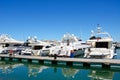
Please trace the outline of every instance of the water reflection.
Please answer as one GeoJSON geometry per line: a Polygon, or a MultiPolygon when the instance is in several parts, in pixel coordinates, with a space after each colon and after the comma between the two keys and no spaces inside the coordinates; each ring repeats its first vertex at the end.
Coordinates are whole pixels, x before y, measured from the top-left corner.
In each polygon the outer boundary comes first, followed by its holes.
{"type": "Polygon", "coordinates": [[[12,73],[14,68],[16,68],[23,65],[22,63],[16,63],[8,62],[0,61],[0,68],[2,71],[2,73],[12,73]]]}
{"type": "Polygon", "coordinates": [[[95,70],[91,70],[89,74],[88,73],[88,77],[89,77],[93,80],[112,80],[114,75],[114,72],[108,71],[101,71],[95,70]]]}
{"type": "MultiPolygon", "coordinates": [[[[59,72],[57,65],[56,67],[52,66],[47,66],[36,64],[34,64],[30,63],[32,64],[28,63],[30,64],[26,63],[22,63],[12,62],[0,61],[0,75],[1,73],[4,74],[11,74],[15,73],[15,68],[16,68],[20,69],[18,68],[22,67],[24,71],[23,72],[24,74],[24,72],[28,73],[24,75],[27,75],[29,77],[38,77],[40,73],[41,73],[46,69],[50,68],[54,68],[53,72],[56,74],[60,73],[59,72]],[[28,68],[26,69],[24,70],[24,68],[28,68]]],[[[72,78],[73,79],[77,73],[78,73],[79,69],[69,68],[61,67],[61,73],[62,71],[61,76],[62,74],[65,78],[69,79],[72,78]]]]}
{"type": "Polygon", "coordinates": [[[79,70],[78,69],[68,68],[62,68],[62,75],[63,73],[64,77],[69,78],[74,78],[76,74],[77,74],[79,70]]]}
{"type": "Polygon", "coordinates": [[[35,76],[33,77],[37,77],[38,74],[42,73],[43,70],[49,68],[49,67],[41,65],[35,64],[28,64],[28,77],[35,76]]]}
{"type": "Polygon", "coordinates": [[[49,68],[45,66],[41,66],[37,64],[27,64],[23,63],[11,62],[0,61],[0,67],[1,73],[5,74],[9,74],[13,72],[14,74],[14,70],[15,68],[19,68],[21,66],[25,67],[26,65],[28,69],[28,77],[34,76],[35,78],[40,72],[41,74],[43,70],[49,68]]]}
{"type": "Polygon", "coordinates": [[[96,69],[97,70],[90,69],[73,67],[61,66],[46,65],[42,65],[30,63],[24,63],[10,62],[0,61],[0,79],[10,80],[8,79],[11,78],[11,80],[38,80],[38,79],[43,80],[54,80],[52,79],[57,80],[55,79],[62,80],[107,80],[105,79],[110,80],[114,80],[118,79],[119,80],[120,76],[116,76],[116,74],[119,75],[119,72],[120,71],[116,70],[117,72],[110,70],[112,71],[108,70],[106,70],[100,69],[102,70],[96,69]],[[17,78],[15,79],[16,78],[12,76],[17,76],[17,78]],[[60,78],[57,78],[58,77],[60,78]]]}

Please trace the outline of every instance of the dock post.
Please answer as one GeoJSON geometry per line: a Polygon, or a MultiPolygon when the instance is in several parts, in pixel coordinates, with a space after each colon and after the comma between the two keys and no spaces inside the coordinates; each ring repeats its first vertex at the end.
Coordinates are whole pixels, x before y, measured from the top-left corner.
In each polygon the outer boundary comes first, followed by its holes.
{"type": "Polygon", "coordinates": [[[1,57],[1,60],[4,60],[4,57],[1,57]]]}
{"type": "Polygon", "coordinates": [[[73,62],[66,62],[67,66],[73,66],[73,62]]]}
{"type": "Polygon", "coordinates": [[[41,64],[44,64],[44,60],[39,60],[40,65],[41,64]]]}
{"type": "Polygon", "coordinates": [[[83,67],[91,68],[90,67],[90,63],[83,63],[83,67]]]}
{"type": "Polygon", "coordinates": [[[32,63],[32,59],[28,59],[28,62],[32,63]]]}
{"type": "Polygon", "coordinates": [[[106,64],[102,63],[102,68],[106,69],[110,69],[110,65],[108,64],[106,64]]]}
{"type": "Polygon", "coordinates": [[[10,56],[9,61],[12,61],[14,59],[11,57],[10,56]]]}
{"type": "Polygon", "coordinates": [[[53,60],[52,63],[53,65],[57,65],[57,61],[55,60],[53,60]]]}
{"type": "Polygon", "coordinates": [[[57,59],[57,54],[54,54],[54,59],[57,59]]]}
{"type": "Polygon", "coordinates": [[[22,62],[22,59],[20,58],[17,60],[20,62],[22,62]]]}

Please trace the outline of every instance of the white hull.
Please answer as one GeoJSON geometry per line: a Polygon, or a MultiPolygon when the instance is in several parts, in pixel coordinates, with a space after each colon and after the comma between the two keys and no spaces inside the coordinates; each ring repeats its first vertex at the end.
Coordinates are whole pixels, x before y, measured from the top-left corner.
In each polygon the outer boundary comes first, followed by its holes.
{"type": "Polygon", "coordinates": [[[64,35],[60,43],[62,43],[58,46],[53,47],[49,55],[52,56],[56,54],[58,56],[68,56],[66,57],[73,56],[77,56],[83,54],[84,54],[85,47],[86,48],[91,47],[84,42],[80,40],[75,36],[74,35],[73,33],[72,35],[68,33],[66,34],[64,34],[64,35]]]}
{"type": "Polygon", "coordinates": [[[71,56],[71,50],[75,52],[73,52],[74,54],[74,56],[76,56],[84,54],[84,49],[80,49],[76,50],[77,49],[71,49],[71,47],[70,46],[66,46],[62,47],[62,48],[61,50],[60,46],[56,46],[56,48],[55,46],[49,54],[49,56],[54,56],[55,53],[57,56],[64,56],[68,57],[71,56]]]}
{"type": "Polygon", "coordinates": [[[114,49],[110,49],[100,48],[91,48],[89,52],[87,48],[85,51],[85,53],[84,57],[91,58],[103,58],[112,59],[114,56],[114,49]]]}
{"type": "Polygon", "coordinates": [[[85,51],[85,53],[84,57],[91,58],[103,58],[112,59],[114,57],[114,53],[115,51],[114,50],[115,48],[113,44],[113,40],[110,35],[106,32],[101,32],[99,26],[96,33],[95,34],[92,30],[92,35],[90,39],[86,41],[88,42],[87,43],[91,45],[91,48],[87,48],[85,51]]]}

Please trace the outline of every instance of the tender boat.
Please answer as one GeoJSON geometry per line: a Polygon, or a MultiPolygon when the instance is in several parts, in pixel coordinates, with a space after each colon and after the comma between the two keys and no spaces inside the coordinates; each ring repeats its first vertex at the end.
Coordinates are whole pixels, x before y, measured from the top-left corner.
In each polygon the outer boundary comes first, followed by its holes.
{"type": "Polygon", "coordinates": [[[89,40],[87,40],[87,44],[91,45],[91,48],[87,48],[85,51],[85,53],[84,57],[91,58],[108,58],[109,59],[113,58],[114,54],[114,50],[115,48],[113,44],[113,40],[109,33],[107,32],[102,32],[101,30],[101,26],[100,28],[98,24],[97,31],[96,32],[92,31],[90,32],[92,32],[91,36],[89,40]]]}

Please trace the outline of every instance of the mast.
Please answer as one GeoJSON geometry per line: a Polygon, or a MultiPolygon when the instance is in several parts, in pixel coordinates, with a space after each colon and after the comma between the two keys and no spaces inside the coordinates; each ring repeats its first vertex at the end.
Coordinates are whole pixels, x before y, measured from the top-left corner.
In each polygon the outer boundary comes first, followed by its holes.
{"type": "Polygon", "coordinates": [[[97,24],[97,33],[100,33],[101,32],[101,28],[99,24],[97,24]]]}

